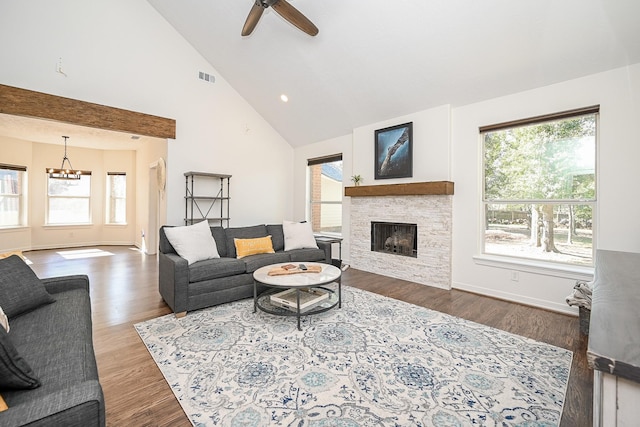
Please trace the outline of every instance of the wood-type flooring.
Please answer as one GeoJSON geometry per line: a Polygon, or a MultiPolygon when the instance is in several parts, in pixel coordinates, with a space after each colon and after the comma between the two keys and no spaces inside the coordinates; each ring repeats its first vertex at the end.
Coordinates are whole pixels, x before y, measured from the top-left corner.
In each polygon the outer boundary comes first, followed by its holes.
{"type": "MultiPolygon", "coordinates": [[[[119,246],[100,246],[93,248],[30,251],[23,254],[32,262],[32,268],[40,278],[74,274],[89,275],[93,315],[94,343],[101,384],[104,390],[108,426],[187,426],[191,425],[132,325],[171,312],[158,293],[158,266],[156,256],[145,255],[135,248],[119,246]]],[[[561,425],[569,427],[592,425],[592,372],[588,367],[586,359],[587,337],[579,333],[579,319],[575,317],[456,290],[449,291],[369,273],[350,268],[343,274],[342,285],[356,287],[541,341],[574,351],[574,355],[561,425]]]]}

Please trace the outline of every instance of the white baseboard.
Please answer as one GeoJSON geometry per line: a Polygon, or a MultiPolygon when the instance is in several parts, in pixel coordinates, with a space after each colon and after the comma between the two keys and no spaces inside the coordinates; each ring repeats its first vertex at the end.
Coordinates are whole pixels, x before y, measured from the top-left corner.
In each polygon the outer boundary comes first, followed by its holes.
{"type": "Polygon", "coordinates": [[[452,288],[477,294],[517,303],[569,315],[578,316],[578,309],[567,305],[541,299],[528,297],[512,293],[497,291],[495,290],[457,282],[452,282],[452,288]]]}
{"type": "Polygon", "coordinates": [[[70,243],[62,245],[60,244],[40,245],[36,245],[30,248],[22,249],[23,251],[38,250],[62,249],[75,248],[97,246],[135,246],[134,242],[128,241],[104,241],[102,242],[86,242],[70,243]]]}

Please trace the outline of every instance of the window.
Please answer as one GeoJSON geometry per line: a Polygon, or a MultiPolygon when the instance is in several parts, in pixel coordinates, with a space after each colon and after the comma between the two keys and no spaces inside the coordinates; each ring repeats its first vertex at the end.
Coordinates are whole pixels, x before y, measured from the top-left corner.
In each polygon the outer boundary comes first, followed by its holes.
{"type": "Polygon", "coordinates": [[[310,181],[309,199],[310,201],[310,219],[314,233],[331,234],[341,234],[342,228],[342,155],[338,154],[321,158],[309,159],[308,166],[310,181]]]}
{"type": "Polygon", "coordinates": [[[481,128],[484,156],[484,223],[483,246],[485,254],[502,255],[569,264],[588,266],[593,265],[593,232],[596,203],[596,153],[598,116],[599,106],[481,128]]]}
{"type": "Polygon", "coordinates": [[[126,173],[120,172],[107,172],[107,187],[106,216],[108,224],[126,224],[126,173]]]}
{"type": "Polygon", "coordinates": [[[26,166],[20,166],[0,164],[0,227],[14,227],[26,225],[25,190],[26,170],[26,166]]]}
{"type": "Polygon", "coordinates": [[[48,197],[47,224],[53,225],[64,224],[87,224],[91,222],[90,209],[90,197],[91,177],[90,172],[83,172],[79,180],[65,179],[59,179],[48,177],[48,197]]]}

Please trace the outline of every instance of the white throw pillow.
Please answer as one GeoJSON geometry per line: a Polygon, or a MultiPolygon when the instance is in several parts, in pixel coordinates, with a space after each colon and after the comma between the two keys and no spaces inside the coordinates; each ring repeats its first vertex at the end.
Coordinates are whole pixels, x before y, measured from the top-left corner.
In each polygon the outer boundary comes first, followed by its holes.
{"type": "Polygon", "coordinates": [[[198,261],[215,258],[220,258],[215,241],[211,233],[208,221],[205,220],[193,225],[173,227],[166,227],[164,230],[169,241],[179,255],[187,260],[189,265],[198,261]]]}
{"type": "Polygon", "coordinates": [[[310,223],[304,223],[288,221],[283,221],[284,246],[284,250],[287,251],[295,249],[312,248],[318,249],[316,241],[313,234],[312,228],[310,223]]]}
{"type": "Polygon", "coordinates": [[[0,307],[0,326],[2,326],[6,331],[8,333],[10,329],[8,318],[2,309],[2,307],[0,307]]]}

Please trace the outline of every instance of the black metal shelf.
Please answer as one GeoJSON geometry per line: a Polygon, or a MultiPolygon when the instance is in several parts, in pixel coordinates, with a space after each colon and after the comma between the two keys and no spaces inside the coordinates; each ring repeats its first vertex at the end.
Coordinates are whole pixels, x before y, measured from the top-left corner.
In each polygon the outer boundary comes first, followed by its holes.
{"type": "Polygon", "coordinates": [[[189,200],[193,199],[212,200],[228,200],[231,198],[229,197],[220,197],[202,196],[185,196],[185,199],[189,199],[189,200]]]}
{"type": "Polygon", "coordinates": [[[227,228],[229,226],[230,216],[230,201],[229,192],[231,175],[191,171],[184,173],[185,177],[185,225],[192,224],[204,220],[216,222],[222,226],[226,223],[227,228]],[[197,180],[199,188],[199,192],[202,191],[201,186],[208,186],[207,189],[213,192],[219,187],[216,195],[195,195],[194,189],[197,180]],[[209,216],[215,209],[219,208],[220,216],[209,216]]]}

